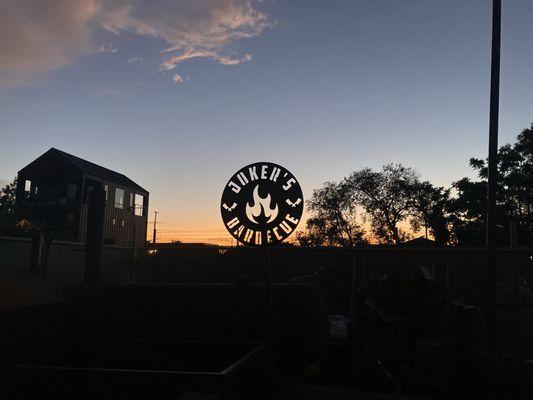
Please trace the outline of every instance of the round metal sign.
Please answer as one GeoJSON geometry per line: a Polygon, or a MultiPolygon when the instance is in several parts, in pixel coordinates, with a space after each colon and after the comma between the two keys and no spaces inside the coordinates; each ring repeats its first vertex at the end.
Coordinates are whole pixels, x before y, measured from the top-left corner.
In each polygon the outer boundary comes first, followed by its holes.
{"type": "Polygon", "coordinates": [[[277,164],[266,162],[258,162],[244,167],[234,174],[228,182],[223,192],[221,202],[221,210],[222,218],[227,229],[238,242],[253,246],[269,246],[280,243],[289,237],[297,226],[302,216],[304,203],[303,194],[300,186],[295,177],[285,168],[277,164]]]}

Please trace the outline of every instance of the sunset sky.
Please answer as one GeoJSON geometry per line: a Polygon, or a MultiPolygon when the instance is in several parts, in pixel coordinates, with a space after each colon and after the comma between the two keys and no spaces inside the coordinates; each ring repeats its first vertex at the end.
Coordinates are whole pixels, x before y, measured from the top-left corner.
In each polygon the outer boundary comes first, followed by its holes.
{"type": "MultiPolygon", "coordinates": [[[[326,180],[339,180],[356,169],[398,162],[416,169],[423,178],[443,186],[469,175],[468,158],[487,154],[489,96],[491,0],[263,0],[178,0],[174,1],[112,0],[0,0],[0,184],[4,185],[16,175],[17,171],[52,146],[125,174],[150,191],[150,222],[155,209],[159,212],[159,239],[230,244],[219,214],[220,198],[225,182],[241,167],[256,161],[272,161],[289,169],[299,180],[307,197],[326,180]]],[[[503,0],[500,144],[511,140],[533,121],[533,0],[503,0]]]]}

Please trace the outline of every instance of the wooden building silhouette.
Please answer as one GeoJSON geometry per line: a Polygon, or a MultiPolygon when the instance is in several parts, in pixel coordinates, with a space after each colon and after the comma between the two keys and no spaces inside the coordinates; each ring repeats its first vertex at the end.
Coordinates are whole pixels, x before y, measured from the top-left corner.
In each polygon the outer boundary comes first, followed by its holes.
{"type": "Polygon", "coordinates": [[[54,148],[52,148],[18,172],[17,206],[20,219],[28,219],[33,227],[39,227],[52,231],[56,240],[65,240],[79,242],[84,242],[87,228],[87,193],[98,188],[106,191],[106,201],[104,223],[104,244],[132,247],[145,247],[146,240],[149,192],[124,175],[54,148]]]}

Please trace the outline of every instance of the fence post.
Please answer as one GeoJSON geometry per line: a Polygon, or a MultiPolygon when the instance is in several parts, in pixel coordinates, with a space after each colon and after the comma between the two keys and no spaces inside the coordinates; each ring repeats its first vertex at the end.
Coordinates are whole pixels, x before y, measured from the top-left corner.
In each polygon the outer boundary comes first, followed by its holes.
{"type": "Polygon", "coordinates": [[[31,242],[30,265],[30,269],[34,272],[42,274],[43,273],[42,266],[43,262],[44,242],[44,236],[40,228],[36,228],[31,230],[31,242]]]}

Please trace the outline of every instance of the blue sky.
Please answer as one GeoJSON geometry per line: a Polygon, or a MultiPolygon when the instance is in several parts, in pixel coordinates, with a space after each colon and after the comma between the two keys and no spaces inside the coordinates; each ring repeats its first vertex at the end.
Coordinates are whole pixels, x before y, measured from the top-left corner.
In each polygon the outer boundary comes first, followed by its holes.
{"type": "MultiPolygon", "coordinates": [[[[69,19],[68,29],[53,34],[66,38],[38,48],[43,54],[21,53],[17,35],[35,18],[42,23],[41,14],[19,17],[30,8],[23,7],[11,16],[12,31],[0,33],[12,38],[12,45],[0,47],[0,181],[5,184],[19,169],[52,146],[127,174],[151,192],[151,209],[160,211],[160,235],[167,239],[222,241],[227,238],[219,214],[219,200],[225,182],[240,166],[263,160],[282,164],[298,177],[307,197],[326,180],[338,180],[365,165],[376,168],[393,161],[415,168],[422,177],[443,186],[470,174],[468,157],[486,155],[487,145],[490,60],[491,1],[485,0],[262,1],[226,0],[159,2],[157,8],[126,9],[129,0],[116,0],[102,6],[98,0],[87,1],[96,4],[82,16],[55,9],[51,10],[57,18],[69,19]],[[169,56],[178,61],[165,70],[169,56]],[[211,13],[217,6],[223,12],[211,13]]],[[[528,0],[505,0],[503,10],[500,144],[510,141],[533,120],[533,2],[528,0]]],[[[0,8],[31,6],[32,0],[4,1],[0,8]]],[[[58,22],[48,14],[39,35],[58,22]]]]}

